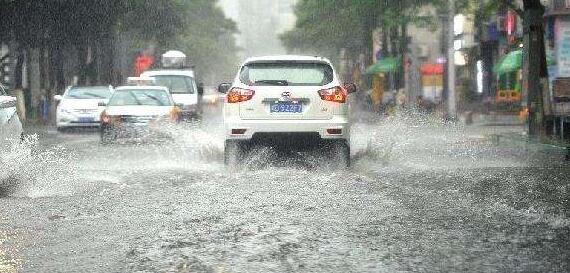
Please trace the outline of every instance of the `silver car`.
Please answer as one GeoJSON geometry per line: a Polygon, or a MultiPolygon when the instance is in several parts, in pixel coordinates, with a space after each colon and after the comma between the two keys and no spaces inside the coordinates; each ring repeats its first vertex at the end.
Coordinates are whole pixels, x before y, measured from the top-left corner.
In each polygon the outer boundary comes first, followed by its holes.
{"type": "Polygon", "coordinates": [[[84,87],[74,86],[68,88],[63,95],[58,95],[54,96],[54,99],[59,102],[56,113],[56,123],[58,131],[61,131],[67,128],[80,127],[99,127],[99,118],[104,108],[97,105],[101,102],[108,102],[109,99],[113,92],[113,88],[110,86],[86,86],[84,87]]]}

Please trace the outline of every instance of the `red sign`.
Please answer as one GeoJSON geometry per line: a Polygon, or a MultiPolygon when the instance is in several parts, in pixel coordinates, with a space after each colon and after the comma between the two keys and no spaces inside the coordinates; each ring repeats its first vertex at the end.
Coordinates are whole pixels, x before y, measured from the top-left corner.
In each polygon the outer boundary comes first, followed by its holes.
{"type": "Polygon", "coordinates": [[[145,71],[151,68],[154,63],[154,59],[152,56],[148,55],[140,55],[136,58],[134,67],[135,71],[135,76],[139,76],[145,71]]]}
{"type": "Polygon", "coordinates": [[[425,64],[421,66],[421,71],[423,75],[442,75],[444,72],[444,65],[442,64],[425,64]]]}
{"type": "Polygon", "coordinates": [[[506,18],[505,27],[508,36],[508,40],[511,44],[512,43],[516,41],[516,36],[515,36],[517,28],[517,13],[511,10],[508,10],[506,18]]]}

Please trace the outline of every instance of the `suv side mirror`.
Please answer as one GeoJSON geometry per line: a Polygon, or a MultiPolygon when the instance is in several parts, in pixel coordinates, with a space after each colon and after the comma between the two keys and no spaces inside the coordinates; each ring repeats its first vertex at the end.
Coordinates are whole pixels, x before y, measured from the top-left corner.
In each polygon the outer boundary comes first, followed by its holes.
{"type": "Polygon", "coordinates": [[[107,103],[105,102],[98,102],[98,106],[103,107],[107,106],[107,103]]]}
{"type": "Polygon", "coordinates": [[[61,95],[55,95],[54,98],[54,100],[58,102],[62,100],[63,98],[63,96],[61,95]]]}
{"type": "Polygon", "coordinates": [[[218,92],[221,93],[226,94],[229,90],[231,86],[231,84],[227,83],[223,83],[218,86],[218,92]]]}
{"type": "Polygon", "coordinates": [[[343,87],[347,92],[349,94],[357,92],[357,88],[356,84],[352,83],[345,83],[344,82],[343,87]]]}
{"type": "Polygon", "coordinates": [[[204,92],[204,85],[201,81],[200,83],[198,83],[197,87],[197,91],[199,96],[203,96],[204,92]]]}

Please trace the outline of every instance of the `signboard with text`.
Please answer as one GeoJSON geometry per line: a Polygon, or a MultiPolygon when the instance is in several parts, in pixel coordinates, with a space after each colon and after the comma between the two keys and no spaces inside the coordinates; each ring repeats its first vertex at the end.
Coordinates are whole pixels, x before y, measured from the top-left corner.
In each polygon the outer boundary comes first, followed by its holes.
{"type": "Polygon", "coordinates": [[[556,25],[556,53],[558,68],[558,77],[570,77],[570,20],[557,20],[556,25]]]}

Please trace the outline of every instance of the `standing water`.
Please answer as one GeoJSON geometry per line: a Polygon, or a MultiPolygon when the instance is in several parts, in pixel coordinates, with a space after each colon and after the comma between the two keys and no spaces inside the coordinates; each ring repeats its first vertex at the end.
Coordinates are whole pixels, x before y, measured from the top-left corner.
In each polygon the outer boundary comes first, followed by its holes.
{"type": "MultiPolygon", "coordinates": [[[[296,153],[282,160],[271,147],[255,148],[241,168],[228,169],[223,166],[223,138],[221,122],[206,118],[202,125],[184,125],[166,129],[173,138],[155,142],[143,140],[101,146],[97,134],[79,134],[51,135],[56,146],[44,147],[41,139],[32,138],[2,154],[2,162],[11,162],[3,179],[4,187],[9,190],[0,201],[2,209],[0,231],[7,230],[0,261],[28,272],[43,272],[47,269],[68,269],[60,271],[111,272],[298,272],[491,272],[524,269],[546,272],[554,268],[569,268],[563,262],[569,249],[565,241],[569,234],[567,167],[555,165],[544,165],[557,155],[535,148],[507,143],[497,145],[488,136],[492,129],[468,127],[412,112],[370,122],[356,122],[352,129],[352,168],[348,170],[321,168],[322,157],[309,153],[296,153]]],[[[518,128],[491,128],[503,132],[518,128]]]]}

